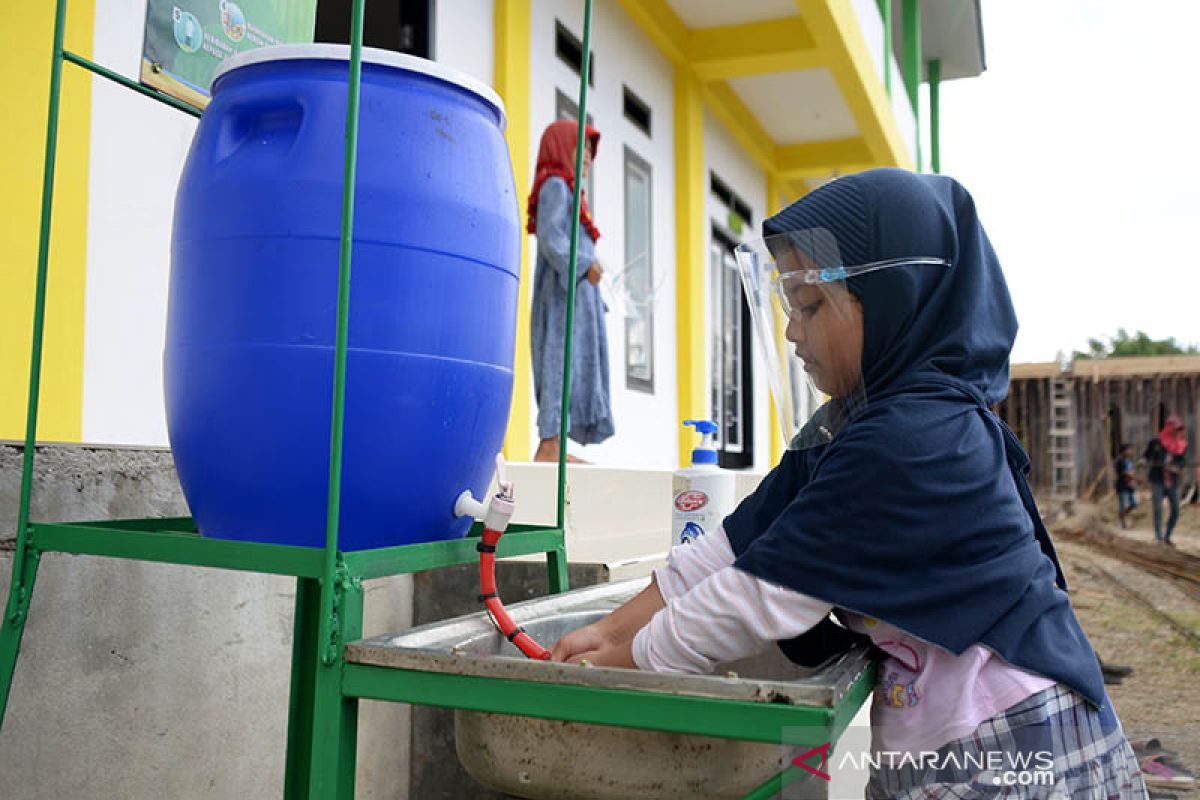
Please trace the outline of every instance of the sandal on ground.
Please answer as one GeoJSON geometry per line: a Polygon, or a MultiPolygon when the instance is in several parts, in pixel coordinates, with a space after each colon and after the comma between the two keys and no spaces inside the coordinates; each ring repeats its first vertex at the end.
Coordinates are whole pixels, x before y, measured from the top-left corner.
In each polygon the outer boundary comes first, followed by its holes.
{"type": "Polygon", "coordinates": [[[1140,762],[1145,783],[1150,787],[1189,790],[1194,789],[1196,784],[1194,776],[1187,771],[1177,767],[1172,767],[1162,762],[1160,753],[1142,758],[1140,762]]]}
{"type": "Polygon", "coordinates": [[[1139,759],[1149,756],[1158,755],[1162,756],[1164,762],[1171,766],[1173,762],[1179,762],[1179,752],[1172,750],[1166,749],[1158,738],[1132,739],[1128,741],[1139,759]]]}
{"type": "Polygon", "coordinates": [[[1134,672],[1134,668],[1130,666],[1110,664],[1102,661],[1101,666],[1102,673],[1107,677],[1111,676],[1119,679],[1130,675],[1134,672]]]}

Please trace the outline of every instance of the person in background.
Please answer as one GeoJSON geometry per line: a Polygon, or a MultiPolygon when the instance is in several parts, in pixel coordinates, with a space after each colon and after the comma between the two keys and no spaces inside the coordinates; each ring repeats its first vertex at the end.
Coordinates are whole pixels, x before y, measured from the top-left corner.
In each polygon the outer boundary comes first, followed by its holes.
{"type": "Polygon", "coordinates": [[[1187,449],[1186,428],[1178,416],[1170,415],[1159,434],[1148,443],[1143,456],[1149,466],[1148,478],[1152,491],[1153,515],[1156,540],[1168,546],[1175,546],[1170,540],[1179,516],[1179,485],[1186,461],[1184,455],[1187,449]],[[1162,503],[1164,498],[1170,503],[1170,513],[1164,530],[1162,523],[1162,503]]]}
{"type": "Polygon", "coordinates": [[[1134,473],[1133,450],[1132,445],[1125,443],[1121,443],[1118,457],[1114,463],[1115,480],[1114,485],[1118,501],[1118,513],[1122,529],[1128,528],[1128,515],[1137,508],[1136,487],[1137,480],[1134,473]]]}
{"type": "MultiPolygon", "coordinates": [[[[594,243],[600,236],[582,192],[576,271],[571,275],[570,262],[575,153],[579,125],[573,120],[560,120],[550,124],[542,135],[533,185],[528,201],[528,232],[537,235],[537,255],[531,314],[531,346],[539,441],[534,461],[558,461],[560,450],[561,406],[568,285],[575,282],[568,437],[582,445],[598,443],[610,438],[615,430],[611,409],[607,334],[604,316],[606,310],[598,287],[603,271],[595,255],[594,243]]],[[[582,163],[582,178],[587,178],[601,135],[589,125],[585,129],[585,150],[582,163]]],[[[568,462],[587,463],[571,455],[568,462]]]]}

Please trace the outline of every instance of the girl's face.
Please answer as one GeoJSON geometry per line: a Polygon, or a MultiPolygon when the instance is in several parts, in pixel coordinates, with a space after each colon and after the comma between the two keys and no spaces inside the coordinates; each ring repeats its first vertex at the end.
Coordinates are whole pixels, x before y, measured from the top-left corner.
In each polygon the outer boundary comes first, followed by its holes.
{"type": "MultiPolygon", "coordinates": [[[[592,143],[588,142],[583,144],[583,178],[587,179],[588,173],[592,172],[592,143]]],[[[573,167],[575,163],[575,150],[571,150],[571,163],[573,167]]]]}
{"type": "Polygon", "coordinates": [[[801,284],[785,288],[790,309],[785,336],[793,345],[813,383],[819,390],[835,398],[845,397],[859,387],[862,381],[863,315],[860,301],[841,283],[815,285],[801,284]]]}
{"type": "Polygon", "coordinates": [[[582,166],[582,176],[585,180],[589,175],[593,159],[593,149],[591,143],[587,142],[585,145],[582,166]]]}

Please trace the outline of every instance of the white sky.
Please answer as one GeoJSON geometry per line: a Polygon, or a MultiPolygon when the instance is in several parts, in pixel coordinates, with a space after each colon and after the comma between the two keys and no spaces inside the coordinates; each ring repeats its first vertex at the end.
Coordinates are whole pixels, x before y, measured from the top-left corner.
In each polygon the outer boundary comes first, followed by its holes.
{"type": "Polygon", "coordinates": [[[1059,350],[1085,349],[1087,337],[1108,338],[1120,328],[1200,344],[1200,247],[1196,242],[1200,222],[1200,0],[982,0],[987,69],[981,77],[943,83],[941,97],[941,172],[958,178],[973,194],[982,220],[1005,269],[1021,326],[1014,350],[1014,361],[1051,361],[1059,350]]]}

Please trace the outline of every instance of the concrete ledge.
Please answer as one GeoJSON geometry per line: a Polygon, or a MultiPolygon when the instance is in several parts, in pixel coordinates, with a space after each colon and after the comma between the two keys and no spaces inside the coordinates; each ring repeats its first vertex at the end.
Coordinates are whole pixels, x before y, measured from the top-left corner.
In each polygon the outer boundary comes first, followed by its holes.
{"type": "MultiPolygon", "coordinates": [[[[284,577],[51,553],[44,555],[0,742],[0,796],[36,800],[86,797],[92,800],[156,800],[161,797],[215,800],[282,796],[295,580],[284,577]]],[[[568,468],[567,543],[572,587],[645,575],[662,562],[670,544],[671,472],[572,465],[568,468]]],[[[34,520],[74,521],[187,515],[168,449],[48,443],[37,447],[32,509],[34,520]]],[[[475,784],[457,763],[451,711],[364,701],[360,712],[357,798],[366,799],[497,797],[475,784]]],[[[478,610],[477,568],[463,567],[369,581],[366,588],[365,635],[377,635],[478,610]]],[[[517,522],[553,524],[557,491],[556,464],[509,464],[517,493],[517,522]]],[[[7,597],[20,482],[22,444],[0,442],[0,597],[7,597]]],[[[544,559],[533,556],[498,563],[501,594],[510,603],[548,593],[544,559]]],[[[760,476],[738,474],[738,498],[752,490],[760,476]]]]}
{"type": "MultiPolygon", "coordinates": [[[[282,796],[295,580],[288,577],[52,553],[43,556],[0,741],[0,798],[122,800],[265,798],[282,796]]],[[[32,510],[34,519],[69,521],[187,515],[168,450],[48,444],[37,448],[32,510]]],[[[403,705],[363,703],[359,729],[358,798],[397,800],[408,797],[409,708],[403,705]]],[[[370,581],[366,588],[364,629],[370,635],[402,629],[411,625],[412,575],[370,581]]],[[[0,537],[15,533],[23,447],[0,444],[0,537]]],[[[11,552],[0,552],[0,598],[6,598],[11,574],[11,552]]]]}

